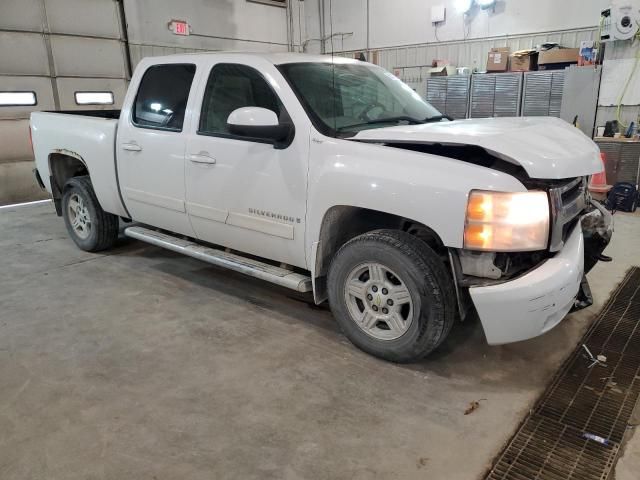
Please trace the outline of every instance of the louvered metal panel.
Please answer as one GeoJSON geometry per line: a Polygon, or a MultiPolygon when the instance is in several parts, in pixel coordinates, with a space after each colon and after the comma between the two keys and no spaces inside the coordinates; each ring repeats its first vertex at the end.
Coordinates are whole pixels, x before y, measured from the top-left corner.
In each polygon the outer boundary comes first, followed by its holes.
{"type": "Polygon", "coordinates": [[[472,76],[470,110],[469,114],[470,118],[503,117],[514,117],[520,114],[522,73],[505,73],[503,74],[486,74],[476,75],[472,76]]]}
{"type": "Polygon", "coordinates": [[[526,72],[525,76],[523,98],[523,116],[547,116],[549,112],[550,99],[551,93],[551,85],[552,77],[549,72],[526,72]]]}
{"type": "Polygon", "coordinates": [[[552,78],[550,99],[549,116],[554,116],[559,118],[561,113],[562,100],[565,76],[564,71],[553,71],[552,74],[552,78]]]}
{"type": "Polygon", "coordinates": [[[428,102],[441,112],[446,113],[447,84],[447,78],[442,77],[440,78],[429,78],[427,81],[427,92],[426,97],[428,102]]]}
{"type": "Polygon", "coordinates": [[[470,85],[470,76],[465,75],[448,77],[447,82],[446,114],[455,119],[463,119],[467,118],[468,107],[469,103],[470,85]]]}
{"type": "Polygon", "coordinates": [[[629,182],[636,185],[639,182],[638,177],[638,171],[640,159],[640,143],[626,143],[621,146],[620,161],[618,166],[617,179],[620,182],[629,182]]]}
{"type": "Polygon", "coordinates": [[[546,71],[542,72],[529,72],[525,73],[522,111],[523,116],[560,116],[562,97],[562,92],[564,85],[564,71],[546,71]]]}
{"type": "Polygon", "coordinates": [[[596,140],[601,152],[605,154],[605,170],[608,184],[613,184],[617,182],[618,174],[618,167],[620,162],[621,148],[622,143],[612,141],[600,140],[596,140]]]}
{"type": "Polygon", "coordinates": [[[480,74],[482,75],[473,75],[471,87],[470,118],[485,118],[494,116],[494,106],[496,82],[497,75],[486,74],[488,75],[480,74]]]}
{"type": "Polygon", "coordinates": [[[494,117],[515,117],[520,115],[520,110],[522,93],[523,73],[514,73],[496,74],[496,80],[494,110],[494,117]]]}

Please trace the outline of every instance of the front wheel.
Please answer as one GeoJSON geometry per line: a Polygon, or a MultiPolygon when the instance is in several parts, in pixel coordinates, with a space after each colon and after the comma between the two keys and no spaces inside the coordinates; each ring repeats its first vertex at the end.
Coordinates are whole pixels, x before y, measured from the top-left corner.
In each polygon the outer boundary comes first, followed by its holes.
{"type": "Polygon", "coordinates": [[[455,306],[454,289],[451,277],[438,255],[426,244],[408,233],[391,230],[380,230],[361,235],[346,243],[335,256],[329,269],[328,284],[330,305],[333,313],[345,334],[356,346],[373,355],[391,361],[403,363],[417,361],[429,354],[442,343],[450,331],[455,318],[455,306]]]}
{"type": "Polygon", "coordinates": [[[103,211],[96,197],[89,177],[85,176],[71,178],[65,185],[62,201],[62,207],[65,224],[69,235],[79,248],[86,251],[95,252],[110,248],[116,241],[118,235],[119,217],[103,211]]]}

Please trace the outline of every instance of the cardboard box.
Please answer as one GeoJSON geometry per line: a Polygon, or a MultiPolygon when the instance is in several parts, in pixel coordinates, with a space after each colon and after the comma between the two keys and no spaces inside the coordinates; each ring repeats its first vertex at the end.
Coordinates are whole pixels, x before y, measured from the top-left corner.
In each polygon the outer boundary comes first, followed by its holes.
{"type": "Polygon", "coordinates": [[[509,71],[516,72],[524,72],[533,71],[537,70],[538,58],[537,52],[529,54],[517,56],[513,55],[510,56],[509,65],[509,71]]]}
{"type": "Polygon", "coordinates": [[[559,48],[555,48],[550,50],[539,52],[538,65],[557,64],[563,64],[578,63],[580,49],[576,48],[567,48],[563,49],[559,48]]]}
{"type": "Polygon", "coordinates": [[[430,74],[432,77],[437,76],[448,76],[455,75],[457,71],[456,67],[449,65],[445,65],[447,66],[438,67],[434,67],[430,69],[430,74]]]}
{"type": "Polygon", "coordinates": [[[507,47],[501,47],[499,48],[492,48],[488,55],[487,68],[487,72],[505,72],[508,70],[510,49],[507,47]]]}

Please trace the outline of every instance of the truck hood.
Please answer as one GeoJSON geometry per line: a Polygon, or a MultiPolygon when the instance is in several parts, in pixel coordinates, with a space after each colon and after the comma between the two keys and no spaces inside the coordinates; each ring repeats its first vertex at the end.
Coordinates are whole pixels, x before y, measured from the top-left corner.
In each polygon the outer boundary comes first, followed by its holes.
{"type": "Polygon", "coordinates": [[[523,167],[531,179],[560,179],[591,175],[602,171],[603,167],[596,144],[579,130],[566,122],[557,118],[547,117],[519,117],[517,118],[501,118],[473,119],[371,129],[359,132],[352,140],[388,143],[470,145],[481,147],[501,159],[523,167]]]}

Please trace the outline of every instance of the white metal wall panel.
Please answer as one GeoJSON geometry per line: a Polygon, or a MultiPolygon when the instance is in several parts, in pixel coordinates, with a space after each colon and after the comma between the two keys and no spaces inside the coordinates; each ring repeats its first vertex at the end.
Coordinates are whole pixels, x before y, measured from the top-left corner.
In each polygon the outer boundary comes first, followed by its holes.
{"type": "Polygon", "coordinates": [[[117,2],[110,0],[45,0],[49,29],[51,33],[60,33],[96,37],[117,39],[121,38],[120,20],[117,2]]]}
{"type": "Polygon", "coordinates": [[[553,32],[531,35],[522,35],[484,39],[472,39],[464,41],[438,42],[391,48],[379,49],[379,64],[389,70],[396,68],[430,65],[434,59],[448,60],[454,65],[475,68],[479,71],[485,71],[488,51],[494,47],[508,47],[513,51],[529,48],[533,48],[543,43],[555,41],[567,47],[578,48],[582,40],[594,40],[597,32],[593,27],[566,32],[553,32]]]}
{"type": "Polygon", "coordinates": [[[42,34],[19,32],[0,32],[0,74],[23,75],[49,75],[49,65],[45,41],[42,34]]]}
{"type": "Polygon", "coordinates": [[[42,31],[44,22],[44,12],[42,0],[2,0],[0,3],[0,29],[15,30],[38,31],[42,31]]]}
{"type": "Polygon", "coordinates": [[[91,78],[59,78],[57,83],[60,105],[61,110],[81,109],[79,110],[112,109],[119,108],[123,101],[127,90],[127,81],[123,79],[91,78]],[[108,105],[78,105],[75,100],[75,92],[112,92],[114,97],[114,104],[108,105]]]}
{"type": "MultiPolygon", "coordinates": [[[[11,107],[0,107],[0,119],[10,119],[28,118],[31,111],[51,110],[55,109],[53,90],[50,78],[46,77],[14,76],[0,75],[0,91],[32,91],[36,93],[37,104],[33,106],[11,107]]],[[[2,156],[2,152],[0,148],[0,156],[2,156]]]]}
{"type": "Polygon", "coordinates": [[[81,37],[51,35],[52,50],[57,76],[126,78],[125,64],[123,57],[123,44],[117,40],[98,39],[81,37]]]}

